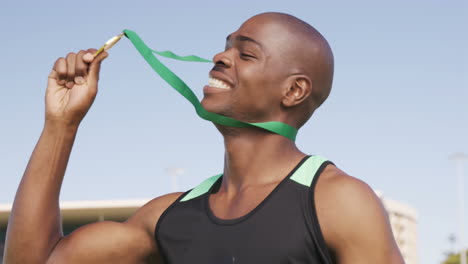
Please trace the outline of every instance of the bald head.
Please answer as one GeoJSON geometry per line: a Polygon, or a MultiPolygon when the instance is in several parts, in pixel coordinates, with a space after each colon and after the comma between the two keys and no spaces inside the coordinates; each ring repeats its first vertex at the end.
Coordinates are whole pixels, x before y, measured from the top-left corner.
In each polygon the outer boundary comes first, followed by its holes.
{"type": "Polygon", "coordinates": [[[327,98],[330,93],[332,85],[334,63],[332,51],[327,41],[317,30],[307,23],[289,14],[271,12],[257,15],[251,18],[244,23],[254,23],[274,26],[276,34],[276,39],[280,42],[279,49],[276,50],[282,58],[284,73],[290,76],[297,76],[299,79],[302,75],[307,77],[311,80],[310,89],[310,95],[298,105],[293,106],[296,118],[296,126],[300,127],[309,119],[312,114],[327,98]]]}

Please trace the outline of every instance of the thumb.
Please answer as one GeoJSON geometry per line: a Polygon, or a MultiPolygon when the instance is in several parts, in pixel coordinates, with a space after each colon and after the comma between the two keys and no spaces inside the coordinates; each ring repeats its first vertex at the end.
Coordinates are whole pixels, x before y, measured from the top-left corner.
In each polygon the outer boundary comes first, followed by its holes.
{"type": "Polygon", "coordinates": [[[93,59],[89,67],[88,78],[88,83],[97,83],[99,79],[99,77],[100,67],[103,60],[108,57],[108,53],[107,52],[103,52],[93,59]]]}

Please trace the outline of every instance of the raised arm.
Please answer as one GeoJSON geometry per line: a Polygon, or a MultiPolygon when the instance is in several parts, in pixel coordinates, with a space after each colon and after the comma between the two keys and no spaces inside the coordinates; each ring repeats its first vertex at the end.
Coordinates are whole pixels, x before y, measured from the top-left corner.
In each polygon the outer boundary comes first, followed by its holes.
{"type": "Polygon", "coordinates": [[[356,263],[365,264],[404,264],[404,261],[399,251],[392,232],[387,214],[380,200],[369,186],[363,182],[346,174],[333,166],[328,166],[323,175],[324,177],[319,179],[316,189],[316,201],[319,220],[324,237],[328,245],[333,252],[336,259],[336,264],[352,264],[356,263]]]}
{"type": "Polygon", "coordinates": [[[42,133],[29,161],[16,195],[8,225],[6,240],[4,261],[6,264],[23,263],[122,263],[126,262],[143,263],[155,258],[156,246],[152,237],[152,229],[160,214],[169,203],[176,199],[177,195],[171,195],[154,200],[137,212],[131,219],[124,223],[100,222],[81,228],[67,237],[63,237],[59,205],[59,195],[63,178],[74,141],[80,123],[91,106],[97,93],[100,64],[107,56],[105,52],[93,59],[92,53],[96,50],[91,49],[70,54],[57,60],[49,76],[45,99],[46,105],[45,123],[42,133]]]}

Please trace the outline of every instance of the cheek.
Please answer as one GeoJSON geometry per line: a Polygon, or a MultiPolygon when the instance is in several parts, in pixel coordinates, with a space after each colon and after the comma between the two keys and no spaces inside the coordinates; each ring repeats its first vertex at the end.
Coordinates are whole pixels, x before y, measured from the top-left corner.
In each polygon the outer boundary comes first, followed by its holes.
{"type": "Polygon", "coordinates": [[[274,109],[276,105],[279,105],[280,98],[278,95],[279,89],[279,85],[274,76],[269,72],[259,69],[251,68],[239,73],[239,89],[237,92],[236,97],[238,97],[238,102],[242,104],[242,107],[248,107],[252,111],[258,111],[259,114],[269,112],[274,109]]]}

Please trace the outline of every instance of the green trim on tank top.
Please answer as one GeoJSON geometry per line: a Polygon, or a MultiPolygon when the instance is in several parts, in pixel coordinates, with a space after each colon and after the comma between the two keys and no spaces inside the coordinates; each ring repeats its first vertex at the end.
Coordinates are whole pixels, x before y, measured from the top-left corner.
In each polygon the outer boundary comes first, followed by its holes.
{"type": "Polygon", "coordinates": [[[323,163],[328,161],[329,160],[321,156],[315,155],[309,158],[305,163],[300,166],[290,178],[292,180],[296,182],[305,186],[310,187],[315,176],[317,172],[323,163]]]}
{"type": "MultiPolygon", "coordinates": [[[[290,178],[292,180],[300,184],[310,187],[313,179],[315,175],[321,166],[324,162],[329,161],[325,158],[317,155],[315,155],[308,158],[294,173],[290,178]]],[[[223,174],[218,174],[207,179],[193,189],[184,197],[179,202],[184,202],[193,199],[202,195],[208,192],[215,183],[223,174]]]]}
{"type": "Polygon", "coordinates": [[[223,174],[220,174],[213,176],[205,180],[196,187],[190,191],[187,195],[180,200],[182,202],[187,201],[200,196],[208,192],[213,185],[222,175],[223,174]]]}

